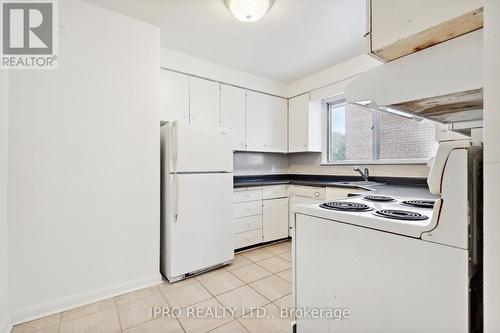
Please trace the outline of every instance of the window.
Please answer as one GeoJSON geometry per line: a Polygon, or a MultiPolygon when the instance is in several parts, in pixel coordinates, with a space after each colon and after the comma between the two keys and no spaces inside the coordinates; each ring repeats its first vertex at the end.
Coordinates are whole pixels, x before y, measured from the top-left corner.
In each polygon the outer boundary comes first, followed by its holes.
{"type": "Polygon", "coordinates": [[[339,163],[353,161],[382,161],[392,162],[404,160],[419,160],[426,159],[434,154],[437,147],[435,135],[435,126],[433,122],[426,120],[419,120],[389,113],[372,110],[365,107],[349,103],[328,104],[328,117],[327,162],[332,163],[339,163]]]}

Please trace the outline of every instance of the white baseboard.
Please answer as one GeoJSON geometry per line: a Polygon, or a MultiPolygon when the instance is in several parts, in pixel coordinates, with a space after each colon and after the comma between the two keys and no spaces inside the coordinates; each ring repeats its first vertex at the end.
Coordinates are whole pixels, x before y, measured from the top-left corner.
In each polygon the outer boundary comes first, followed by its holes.
{"type": "MultiPolygon", "coordinates": [[[[13,325],[40,318],[76,307],[83,305],[88,304],[109,298],[136,290],[148,287],[162,282],[162,278],[160,273],[155,274],[123,283],[78,294],[59,299],[49,302],[35,305],[16,310],[11,313],[11,323],[13,325]]],[[[4,333],[1,329],[0,333],[4,333]]]]}

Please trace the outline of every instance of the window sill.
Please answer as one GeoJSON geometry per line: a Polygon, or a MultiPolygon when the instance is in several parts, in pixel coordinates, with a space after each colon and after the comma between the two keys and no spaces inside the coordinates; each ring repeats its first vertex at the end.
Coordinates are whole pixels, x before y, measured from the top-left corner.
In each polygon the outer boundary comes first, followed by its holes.
{"type": "Polygon", "coordinates": [[[333,162],[324,162],[319,165],[323,166],[347,165],[353,165],[351,166],[358,165],[426,165],[429,159],[393,159],[391,160],[378,160],[380,161],[360,160],[358,161],[352,160],[333,162]]]}

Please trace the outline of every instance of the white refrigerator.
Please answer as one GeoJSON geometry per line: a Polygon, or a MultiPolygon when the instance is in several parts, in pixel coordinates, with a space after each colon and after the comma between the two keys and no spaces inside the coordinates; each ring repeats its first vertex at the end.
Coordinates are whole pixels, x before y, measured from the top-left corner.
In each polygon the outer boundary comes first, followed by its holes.
{"type": "Polygon", "coordinates": [[[209,127],[200,127],[177,122],[167,122],[161,129],[161,187],[162,193],[161,204],[161,272],[171,283],[231,262],[234,258],[232,221],[233,169],[233,154],[231,137],[228,129],[209,127]]]}

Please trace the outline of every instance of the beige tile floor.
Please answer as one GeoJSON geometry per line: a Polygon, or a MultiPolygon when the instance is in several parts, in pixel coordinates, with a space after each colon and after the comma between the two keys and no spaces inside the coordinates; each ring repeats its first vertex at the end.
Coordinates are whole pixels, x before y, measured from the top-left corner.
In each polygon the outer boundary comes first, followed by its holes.
{"type": "Polygon", "coordinates": [[[234,262],[230,265],[174,284],[165,283],[73,309],[15,326],[11,333],[127,333],[226,332],[236,333],[240,332],[273,333],[290,332],[290,318],[281,318],[280,307],[293,307],[291,291],[291,242],[284,242],[236,254],[234,262]],[[153,317],[150,311],[151,307],[163,307],[167,309],[178,308],[180,313],[173,317],[163,316],[153,317]],[[193,316],[193,311],[199,311],[203,314],[215,314],[201,318],[193,316]]]}

